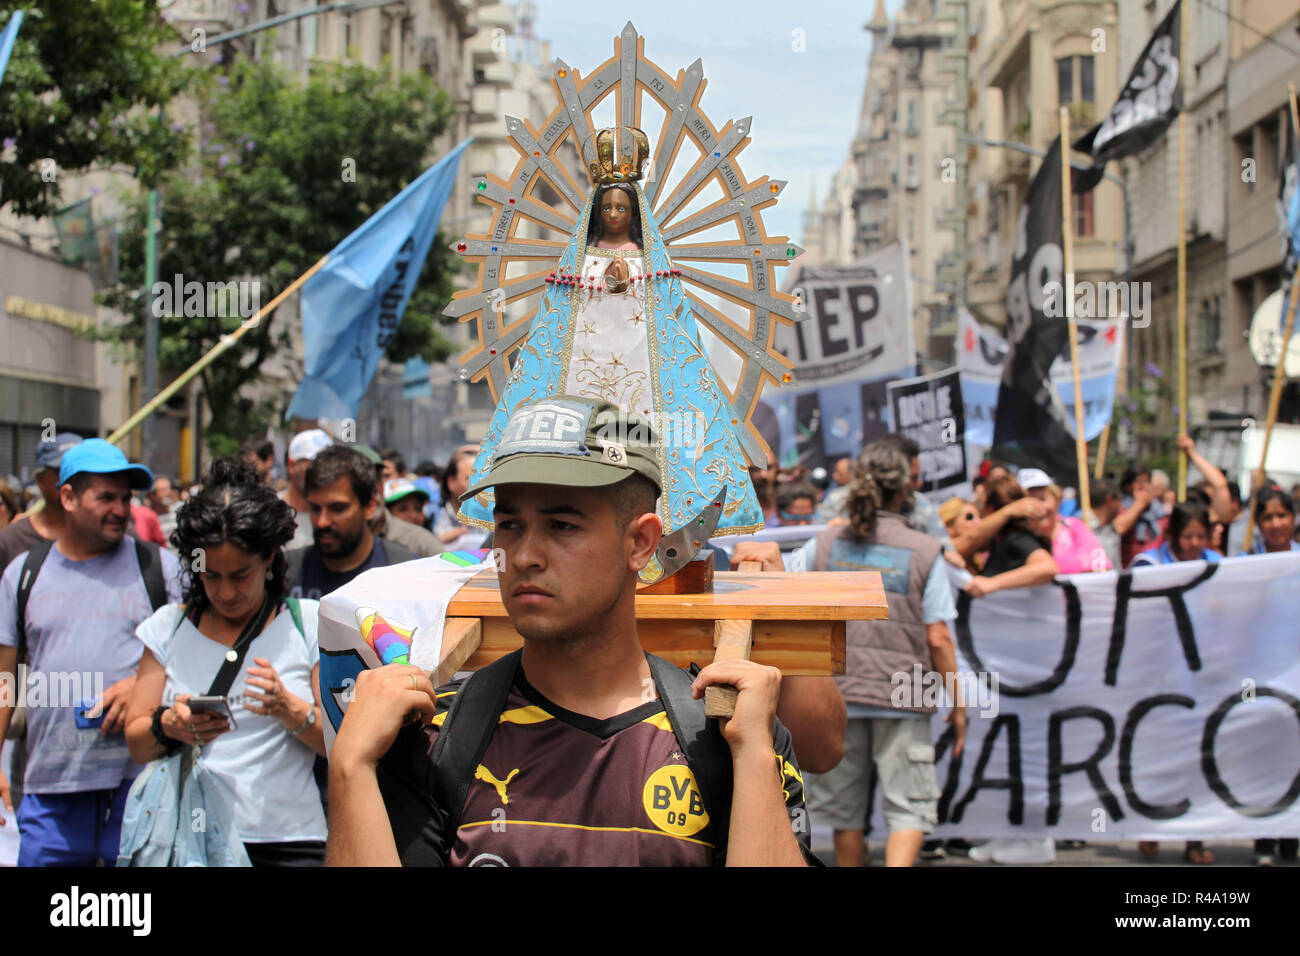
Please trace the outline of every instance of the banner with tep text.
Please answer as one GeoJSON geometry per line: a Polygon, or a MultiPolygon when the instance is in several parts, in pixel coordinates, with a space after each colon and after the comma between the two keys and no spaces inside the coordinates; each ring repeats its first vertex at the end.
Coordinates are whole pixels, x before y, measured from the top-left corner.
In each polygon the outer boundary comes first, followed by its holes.
{"type": "MultiPolygon", "coordinates": [[[[949,568],[959,611],[953,634],[971,722],[961,758],[951,758],[953,731],[938,715],[931,720],[940,795],[938,836],[975,838],[1040,837],[1105,841],[1227,839],[1300,836],[1300,633],[1295,624],[1295,596],[1300,587],[1300,552],[1059,577],[1049,586],[998,592],[975,600],[961,592],[966,573],[949,568]]],[[[899,677],[895,693],[910,693],[918,681],[899,677]]]]}

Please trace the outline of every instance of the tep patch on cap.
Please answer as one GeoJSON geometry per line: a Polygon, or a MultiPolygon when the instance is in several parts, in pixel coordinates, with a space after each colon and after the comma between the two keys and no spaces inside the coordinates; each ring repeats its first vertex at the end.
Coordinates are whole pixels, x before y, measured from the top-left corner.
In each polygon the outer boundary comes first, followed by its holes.
{"type": "Polygon", "coordinates": [[[487,473],[461,497],[462,502],[491,487],[508,484],[547,484],[574,487],[598,487],[617,483],[635,472],[644,476],[660,491],[662,484],[653,429],[643,417],[623,412],[613,403],[575,396],[561,396],[520,407],[508,420],[487,473]]]}

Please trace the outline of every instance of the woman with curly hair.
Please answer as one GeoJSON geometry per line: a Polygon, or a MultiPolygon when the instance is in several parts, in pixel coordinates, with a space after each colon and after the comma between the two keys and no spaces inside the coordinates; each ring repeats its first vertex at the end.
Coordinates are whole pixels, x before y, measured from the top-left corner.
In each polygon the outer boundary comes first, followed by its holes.
{"type": "Polygon", "coordinates": [[[236,829],[253,865],[320,865],[324,858],[326,823],[313,773],[314,758],[325,753],[320,708],[316,601],[290,599],[283,548],[296,530],[294,511],[263,483],[253,467],[232,457],[214,460],[199,492],[180,508],[171,542],[190,574],[183,603],[165,605],[136,629],[144,648],[126,732],[132,758],[142,763],[170,755],[185,745],[199,746],[201,763],[228,791],[236,829]],[[225,662],[240,661],[239,646],[247,649],[226,696],[229,713],[190,709],[188,700],[207,693],[225,662]]]}
{"type": "MultiPolygon", "coordinates": [[[[863,866],[863,840],[872,776],[879,782],[888,834],[885,851],[886,866],[912,866],[926,834],[936,825],[938,790],[929,715],[937,710],[936,677],[957,697],[955,654],[947,622],[957,617],[939,541],[909,527],[903,515],[910,510],[913,494],[910,457],[895,443],[881,440],[865,447],[859,457],[845,506],[847,524],[826,529],[794,554],[791,565],[813,571],[879,570],[888,604],[888,620],[848,622],[846,637],[846,674],[836,680],[848,707],[843,760],[828,773],[808,776],[809,809],[815,821],[832,825],[838,866],[863,866]],[[914,675],[926,675],[918,684],[914,675]]],[[[955,727],[954,757],[963,750],[967,720],[960,699],[946,718],[955,727]]]]}

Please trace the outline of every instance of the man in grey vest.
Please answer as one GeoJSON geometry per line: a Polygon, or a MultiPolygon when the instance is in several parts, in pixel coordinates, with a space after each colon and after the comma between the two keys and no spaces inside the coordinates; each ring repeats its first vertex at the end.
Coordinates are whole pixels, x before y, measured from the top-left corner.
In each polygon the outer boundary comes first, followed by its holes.
{"type": "Polygon", "coordinates": [[[846,674],[836,680],[849,708],[843,760],[827,774],[808,775],[809,809],[813,822],[832,825],[838,866],[860,866],[864,864],[863,826],[867,814],[872,767],[878,780],[889,834],[885,852],[886,866],[912,866],[925,836],[936,825],[938,789],[929,717],[944,700],[944,689],[957,702],[946,719],[955,725],[954,757],[962,753],[967,721],[956,673],[956,659],[948,625],[957,615],[939,541],[907,525],[913,490],[909,455],[895,442],[884,440],[866,446],[860,455],[845,506],[849,525],[826,529],[791,556],[791,570],[879,571],[888,600],[888,620],[849,622],[846,637],[846,674]]]}

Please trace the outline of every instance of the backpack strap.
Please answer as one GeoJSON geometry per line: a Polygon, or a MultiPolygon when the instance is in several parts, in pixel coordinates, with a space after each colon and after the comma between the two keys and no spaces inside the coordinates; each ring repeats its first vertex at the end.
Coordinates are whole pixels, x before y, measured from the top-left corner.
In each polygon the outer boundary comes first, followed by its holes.
{"type": "Polygon", "coordinates": [[[473,673],[459,688],[445,717],[431,756],[434,801],[445,814],[445,845],[449,854],[454,842],[464,804],[476,770],[495,730],[518,671],[521,651],[516,651],[473,673]],[[460,732],[449,733],[454,722],[460,732]]]}
{"type": "Polygon", "coordinates": [[[24,661],[27,641],[25,613],[28,601],[36,578],[44,562],[55,542],[51,540],[42,540],[28,551],[20,574],[16,596],[16,621],[18,645],[17,644],[18,661],[24,661]]]}
{"type": "Polygon", "coordinates": [[[223,696],[228,694],[237,676],[252,642],[260,635],[270,617],[273,607],[268,594],[259,610],[247,623],[231,649],[234,653],[233,660],[229,655],[224,659],[215,678],[204,696],[223,696]]]}
{"type": "Polygon", "coordinates": [[[300,600],[294,597],[287,597],[285,602],[295,626],[301,635],[305,637],[305,633],[301,609],[300,600]]]}
{"type": "Polygon", "coordinates": [[[137,538],[134,542],[137,559],[153,612],[168,603],[160,553],[160,547],[157,543],[143,541],[137,538]]]}
{"type": "Polygon", "coordinates": [[[721,866],[725,861],[733,785],[731,751],[718,727],[718,723],[705,717],[703,699],[697,700],[692,696],[691,687],[699,666],[693,665],[690,673],[655,655],[646,654],[651,674],[667,717],[698,786],[715,834],[714,863],[721,866]]]}

